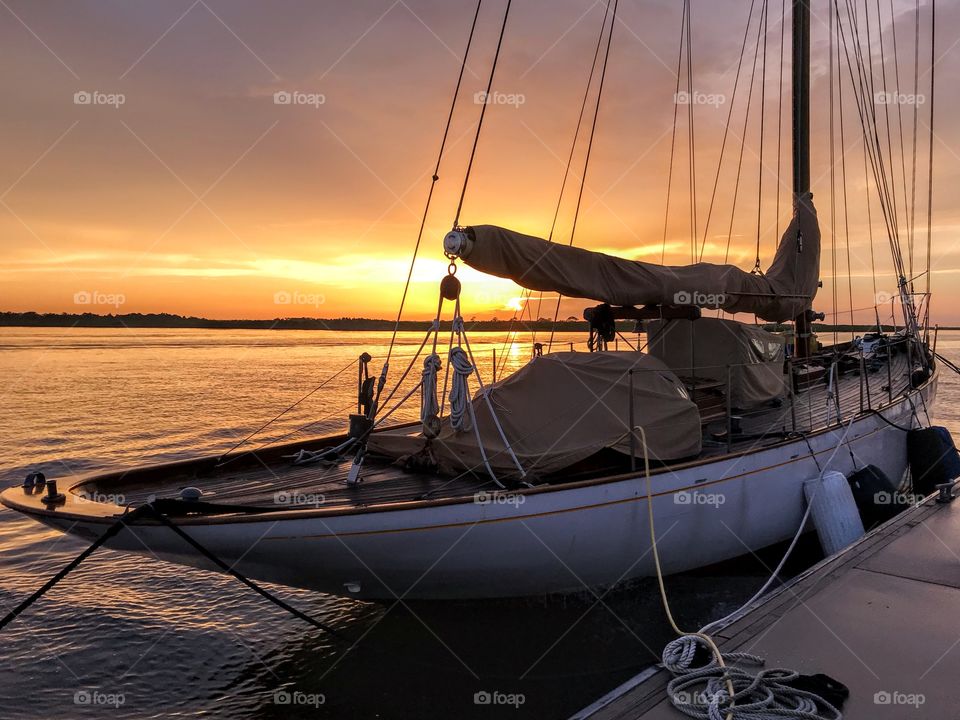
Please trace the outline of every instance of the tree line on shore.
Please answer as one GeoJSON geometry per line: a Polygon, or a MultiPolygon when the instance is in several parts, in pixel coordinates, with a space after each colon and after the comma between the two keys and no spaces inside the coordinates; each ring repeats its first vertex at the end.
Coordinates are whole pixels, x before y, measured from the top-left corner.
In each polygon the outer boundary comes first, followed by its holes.
{"type": "MultiPolygon", "coordinates": [[[[68,313],[0,312],[0,326],[19,327],[145,328],[257,329],[292,330],[378,331],[390,331],[394,328],[395,320],[350,317],[330,318],[293,317],[257,320],[253,319],[212,319],[166,313],[128,313],[120,314],[68,313]]],[[[588,331],[588,323],[571,317],[555,322],[550,318],[541,318],[536,321],[491,318],[484,320],[470,318],[466,325],[477,331],[506,331],[511,330],[548,331],[552,329],[562,332],[588,331]]],[[[863,332],[877,329],[872,325],[814,325],[814,329],[822,331],[829,330],[863,332]]],[[[432,323],[428,320],[401,320],[398,329],[409,331],[426,331],[432,323]]],[[[622,321],[621,333],[633,333],[633,321],[622,321]]],[[[786,330],[790,326],[779,325],[766,327],[775,331],[786,330]]],[[[450,321],[441,322],[441,329],[449,331],[450,321]]],[[[895,330],[889,324],[881,327],[886,333],[895,330]]]]}

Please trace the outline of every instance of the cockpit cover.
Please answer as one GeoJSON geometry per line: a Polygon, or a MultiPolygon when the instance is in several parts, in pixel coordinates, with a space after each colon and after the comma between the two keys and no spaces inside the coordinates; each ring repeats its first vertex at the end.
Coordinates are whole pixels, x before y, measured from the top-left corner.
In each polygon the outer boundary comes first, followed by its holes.
{"type": "MultiPolygon", "coordinates": [[[[696,456],[701,450],[700,413],[677,376],[658,359],[639,352],[558,352],[535,358],[516,373],[475,394],[472,403],[477,428],[456,432],[445,419],[440,434],[430,444],[442,472],[454,474],[470,471],[485,475],[484,455],[497,477],[519,477],[519,472],[494,422],[488,399],[523,470],[533,477],[554,474],[606,448],[627,454],[629,450],[629,396],[632,371],[634,422],[645,429],[650,459],[664,461],[696,456]]],[[[422,434],[408,430],[372,434],[368,449],[394,458],[417,452],[425,445],[422,434]]],[[[643,447],[638,433],[636,449],[638,459],[642,457],[643,447]]]]}

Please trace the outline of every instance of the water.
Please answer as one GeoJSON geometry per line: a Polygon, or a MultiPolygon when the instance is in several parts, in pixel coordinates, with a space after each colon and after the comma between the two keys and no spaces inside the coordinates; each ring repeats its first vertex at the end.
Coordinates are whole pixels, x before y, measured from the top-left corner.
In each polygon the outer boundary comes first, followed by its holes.
{"type": "MultiPolygon", "coordinates": [[[[252,717],[381,718],[565,717],[645,667],[671,637],[651,581],[605,595],[546,600],[375,605],[284,588],[274,588],[296,606],[362,639],[350,651],[267,603],[231,578],[101,550],[0,634],[0,706],[4,717],[45,718],[252,717]],[[478,692],[496,693],[521,705],[480,706],[473,701],[478,692]]],[[[378,373],[390,334],[266,331],[34,329],[4,328],[0,332],[0,482],[17,485],[30,468],[67,480],[79,473],[224,451],[367,350],[378,373]]],[[[4,509],[0,513],[0,602],[7,611],[76,555],[86,543],[49,530],[4,509]]],[[[732,610],[755,591],[780,556],[774,551],[715,570],[669,578],[668,589],[680,624],[692,628],[732,610]]],[[[338,430],[355,399],[355,365],[276,423],[258,441],[285,436],[313,421],[305,436],[338,430]]],[[[503,334],[476,335],[473,350],[485,377],[490,377],[494,348],[505,372],[527,360],[531,337],[522,335],[504,355],[503,334]]],[[[936,416],[956,434],[960,431],[960,383],[948,371],[942,375],[936,416]]],[[[422,340],[420,333],[404,333],[396,351],[392,377],[403,371],[422,340]]],[[[938,350],[960,362],[960,333],[941,333],[938,350]]],[[[807,542],[788,571],[796,572],[818,555],[807,542]]],[[[418,414],[415,401],[395,415],[406,420],[418,414]]],[[[556,343],[583,342],[582,334],[558,337],[556,343]]],[[[400,394],[420,375],[418,362],[400,394]]]]}

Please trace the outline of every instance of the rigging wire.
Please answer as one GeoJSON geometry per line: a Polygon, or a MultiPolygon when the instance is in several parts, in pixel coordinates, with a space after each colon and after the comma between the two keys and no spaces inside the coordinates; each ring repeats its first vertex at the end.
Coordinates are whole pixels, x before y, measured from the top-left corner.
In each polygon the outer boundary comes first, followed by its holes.
{"type": "MultiPolygon", "coordinates": [[[[828,45],[829,65],[828,69],[829,89],[828,109],[829,115],[829,166],[830,188],[829,200],[830,204],[830,245],[832,314],[836,317],[838,304],[837,295],[836,235],[836,174],[835,151],[835,92],[834,79],[835,51],[836,55],[837,74],[839,80],[839,47],[835,47],[836,43],[833,12],[828,19],[828,45]]],[[[832,332],[834,345],[838,342],[835,323],[832,332]]],[[[830,0],[831,5],[836,9],[836,0],[830,0]]]]}
{"type": "MultiPolygon", "coordinates": [[[[845,127],[843,112],[844,105],[843,100],[843,83],[840,74],[840,59],[838,55],[837,69],[838,73],[837,84],[838,93],[840,145],[841,183],[843,202],[844,232],[844,240],[847,268],[847,274],[849,318],[851,329],[851,340],[855,338],[854,321],[854,310],[852,282],[852,275],[849,222],[849,206],[847,188],[845,127]]],[[[836,277],[833,282],[836,288],[836,277]]]]}
{"type": "Polygon", "coordinates": [[[915,236],[917,163],[918,153],[918,131],[919,111],[917,99],[919,90],[920,33],[920,7],[919,0],[916,0],[914,14],[914,81],[913,88],[914,94],[912,132],[912,152],[911,175],[912,188],[910,202],[909,223],[911,236],[915,236]]]}
{"type": "Polygon", "coordinates": [[[478,144],[490,97],[510,11],[513,0],[507,0],[503,18],[486,88],[485,100],[482,104],[477,127],[467,167],[453,224],[454,228],[459,226],[459,221],[469,183],[478,144]]]}
{"type": "Polygon", "coordinates": [[[867,218],[867,225],[869,244],[872,287],[875,307],[879,299],[877,285],[877,277],[875,259],[875,252],[873,226],[871,202],[871,187],[870,183],[871,179],[868,169],[867,149],[865,140],[863,142],[863,163],[864,177],[865,199],[867,218]]]}
{"type": "Polygon", "coordinates": [[[926,291],[929,303],[931,283],[932,215],[933,189],[933,166],[934,126],[935,70],[937,62],[936,57],[936,0],[930,0],[931,14],[931,42],[930,65],[930,107],[929,140],[928,185],[927,212],[927,236],[926,259],[926,291]]]}
{"type": "MultiPolygon", "coordinates": [[[[611,7],[609,0],[605,4],[600,30],[597,37],[593,57],[584,92],[572,142],[565,165],[562,181],[547,240],[552,243],[556,227],[571,168],[574,155],[578,144],[582,123],[594,78],[605,31],[607,19],[611,7]]],[[[539,320],[544,294],[542,290],[538,293],[537,310],[537,318],[534,319],[530,310],[531,323],[539,320]]],[[[522,303],[525,309],[528,305],[532,290],[526,290],[527,302],[522,303]]],[[[536,343],[537,330],[534,324],[532,343],[536,343]]]]}
{"type": "Polygon", "coordinates": [[[670,151],[666,193],[666,205],[664,223],[663,241],[661,251],[661,265],[665,263],[665,252],[667,243],[669,220],[670,203],[672,186],[679,105],[682,63],[685,40],[685,32],[687,19],[686,4],[684,4],[682,14],[679,49],[677,62],[676,77],[670,151]]]}
{"type": "MultiPolygon", "coordinates": [[[[851,22],[851,37],[854,56],[854,61],[850,57],[850,51],[843,25],[837,18],[852,81],[855,67],[858,76],[854,83],[854,94],[856,98],[865,141],[869,138],[869,157],[887,230],[888,238],[900,293],[903,315],[907,330],[915,335],[918,330],[917,314],[910,283],[907,279],[895,216],[891,209],[892,203],[892,194],[889,189],[885,164],[873,104],[867,101],[865,92],[867,84],[858,29],[855,22],[851,22]]],[[[847,0],[847,14],[850,18],[853,14],[851,2],[847,0]]]]}
{"type": "Polygon", "coordinates": [[[304,395],[299,399],[238,442],[217,458],[217,466],[224,464],[225,458],[275,422],[297,407],[306,400],[333,381],[357,363],[357,359],[352,359],[349,363],[339,370],[333,375],[327,378],[316,387],[304,395]]]}
{"type": "MultiPolygon", "coordinates": [[[[698,260],[702,262],[720,177],[725,149],[730,131],[733,112],[735,105],[743,61],[755,4],[755,0],[751,0],[751,4],[747,14],[747,19],[735,76],[735,80],[721,143],[720,153],[710,201],[708,207],[698,260]]],[[[781,77],[782,79],[783,56],[783,49],[781,45],[781,77]]],[[[664,232],[664,251],[666,243],[666,226],[664,232]]],[[[671,152],[671,174],[673,160],[671,152]]],[[[676,111],[674,121],[674,129],[676,122],[676,111]]],[[[781,0],[785,7],[786,0],[781,0]]],[[[782,44],[783,33],[781,33],[781,42],[782,44]]],[[[663,254],[660,262],[663,264],[663,254]]]]}
{"type": "MultiPolygon", "coordinates": [[[[875,115],[871,115],[872,105],[869,101],[871,80],[867,78],[864,68],[861,44],[859,33],[850,0],[847,0],[847,19],[851,26],[850,44],[840,14],[838,5],[834,4],[835,13],[840,43],[843,48],[848,71],[852,84],[864,141],[877,190],[898,283],[904,276],[904,267],[898,239],[890,217],[890,201],[875,115]],[[851,44],[853,53],[851,58],[851,44]]],[[[904,311],[905,318],[909,312],[905,306],[904,311]]]]}
{"type": "MultiPolygon", "coordinates": [[[[855,51],[859,53],[858,67],[868,79],[869,87],[869,92],[864,95],[864,107],[867,111],[872,124],[873,136],[877,161],[877,166],[880,170],[886,205],[885,213],[889,227],[889,234],[899,243],[899,236],[896,230],[897,224],[895,205],[886,172],[879,124],[877,120],[875,80],[875,72],[873,58],[872,26],[869,17],[869,5],[864,3],[864,25],[866,29],[866,59],[864,59],[863,52],[860,42],[859,23],[855,9],[851,0],[847,0],[848,15],[852,13],[857,35],[857,42],[854,46],[855,51]]],[[[901,277],[906,272],[901,272],[901,277]]]]}
{"type": "Polygon", "coordinates": [[[691,0],[685,0],[687,17],[686,30],[687,52],[686,58],[687,86],[690,94],[688,105],[688,144],[690,208],[691,236],[691,263],[696,262],[697,214],[695,132],[695,102],[696,92],[693,85],[693,58],[692,35],[692,9],[691,0]]]}
{"type": "MultiPolygon", "coordinates": [[[[885,120],[884,124],[891,177],[890,182],[890,188],[892,204],[892,214],[899,237],[899,220],[896,187],[893,177],[894,160],[891,137],[890,105],[888,101],[883,103],[885,120]]],[[[886,93],[887,84],[886,59],[880,13],[880,1],[877,0],[877,31],[880,55],[881,81],[888,100],[890,95],[886,93]]],[[[868,56],[872,64],[872,45],[870,41],[871,33],[869,19],[869,3],[864,3],[867,28],[868,45],[871,49],[868,56]]],[[[908,276],[913,276],[912,265],[913,261],[912,252],[912,246],[908,244],[908,255],[909,265],[908,276]]],[[[874,95],[874,100],[878,97],[874,95]]]]}
{"type": "MultiPolygon", "coordinates": [[[[889,1],[890,14],[890,30],[892,38],[894,65],[895,86],[898,126],[901,174],[903,195],[904,217],[908,242],[911,277],[913,273],[914,235],[907,198],[908,198],[906,173],[906,157],[904,143],[904,132],[901,96],[901,81],[896,22],[893,0],[889,1]]],[[[878,28],[880,24],[880,9],[878,0],[878,28]]]]}
{"type": "Polygon", "coordinates": [[[778,87],[778,121],[777,144],[777,172],[775,216],[775,242],[779,242],[780,234],[780,209],[781,189],[780,182],[782,161],[783,109],[783,100],[786,95],[783,91],[784,82],[783,77],[785,64],[784,60],[786,15],[786,0],[782,0],[781,5],[780,66],[779,64],[778,87]]]}
{"type": "MultiPolygon", "coordinates": [[[[614,27],[616,23],[619,0],[613,0],[613,3],[603,62],[599,79],[596,101],[586,149],[584,163],[577,200],[574,212],[568,245],[573,245],[592,152],[606,77],[614,27]]],[[[560,305],[563,295],[558,293],[547,351],[552,347],[555,334],[555,327],[560,309],[560,305]]]]}
{"type": "MultiPolygon", "coordinates": [[[[425,204],[412,257],[409,267],[390,343],[384,365],[389,365],[405,304],[409,291],[415,264],[420,247],[435,188],[439,178],[439,171],[446,146],[470,51],[473,41],[479,15],[483,0],[478,0],[472,22],[458,76],[446,121],[425,204]]],[[[378,400],[380,391],[378,389],[378,400]]]]}
{"type": "Polygon", "coordinates": [[[851,28],[851,44],[853,48],[853,59],[850,58],[850,52],[842,24],[838,5],[834,5],[834,12],[841,42],[847,62],[847,66],[853,86],[865,144],[869,151],[870,164],[874,177],[889,240],[893,243],[893,235],[889,217],[889,199],[883,178],[878,169],[878,159],[881,155],[875,118],[873,103],[866,100],[867,96],[872,98],[874,91],[872,70],[869,77],[864,68],[862,44],[859,28],[859,21],[851,3],[847,0],[846,11],[851,28]],[[857,74],[854,80],[854,69],[857,74]],[[872,129],[869,123],[873,120],[872,129]]]}
{"type": "Polygon", "coordinates": [[[744,156],[746,145],[746,136],[749,125],[750,113],[752,105],[753,90],[756,77],[756,71],[760,45],[760,34],[762,30],[763,13],[761,7],[761,14],[757,30],[757,37],[755,45],[753,62],[751,72],[751,78],[746,103],[744,119],[743,132],[740,138],[740,147],[736,177],[734,184],[734,192],[731,210],[731,214],[724,257],[724,263],[728,262],[733,231],[744,156]]]}
{"type": "Polygon", "coordinates": [[[761,67],[761,78],[760,83],[761,87],[760,108],[760,131],[758,173],[758,196],[756,242],[755,262],[753,272],[762,274],[760,255],[760,248],[762,229],[762,209],[763,173],[764,165],[763,161],[765,130],[766,67],[767,61],[768,29],[769,5],[768,0],[764,0],[762,19],[763,53],[761,67]]]}

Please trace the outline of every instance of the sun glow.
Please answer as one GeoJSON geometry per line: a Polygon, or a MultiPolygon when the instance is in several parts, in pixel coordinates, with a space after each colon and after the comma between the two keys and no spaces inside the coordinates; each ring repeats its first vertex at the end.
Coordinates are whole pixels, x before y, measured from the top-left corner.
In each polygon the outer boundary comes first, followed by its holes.
{"type": "Polygon", "coordinates": [[[525,298],[521,297],[513,297],[508,300],[505,305],[505,309],[511,310],[518,313],[522,312],[524,307],[525,302],[525,298]]]}

